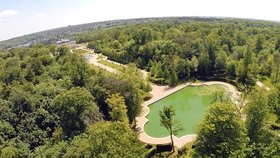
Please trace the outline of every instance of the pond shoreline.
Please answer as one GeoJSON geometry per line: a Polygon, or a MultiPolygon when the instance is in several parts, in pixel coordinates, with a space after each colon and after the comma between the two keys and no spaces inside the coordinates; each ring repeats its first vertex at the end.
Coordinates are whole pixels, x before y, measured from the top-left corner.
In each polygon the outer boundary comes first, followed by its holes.
{"type": "MultiPolygon", "coordinates": [[[[142,114],[138,117],[136,119],[136,128],[139,133],[139,139],[144,142],[148,144],[166,144],[170,143],[170,136],[165,137],[161,138],[152,137],[148,135],[144,132],[144,127],[145,125],[149,120],[145,117],[149,114],[150,110],[148,106],[155,102],[160,100],[184,88],[188,86],[200,86],[221,85],[227,87],[228,90],[231,95],[235,103],[238,100],[240,93],[234,86],[230,84],[225,82],[215,81],[208,81],[210,82],[192,83],[188,82],[177,86],[175,87],[162,86],[154,85],[153,83],[151,93],[153,96],[150,100],[146,101],[142,104],[142,114]]],[[[179,138],[173,135],[174,139],[174,145],[179,148],[183,147],[185,144],[194,140],[196,136],[195,134],[188,134],[190,135],[185,135],[179,138]]]]}

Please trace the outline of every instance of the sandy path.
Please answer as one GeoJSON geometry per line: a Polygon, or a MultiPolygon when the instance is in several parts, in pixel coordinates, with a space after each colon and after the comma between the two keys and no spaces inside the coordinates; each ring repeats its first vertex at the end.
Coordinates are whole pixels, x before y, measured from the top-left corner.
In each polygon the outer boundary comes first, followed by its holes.
{"type": "MultiPolygon", "coordinates": [[[[148,121],[149,120],[145,117],[148,115],[149,111],[148,105],[169,95],[185,87],[190,85],[194,86],[209,85],[221,85],[225,86],[232,95],[233,98],[236,103],[238,99],[240,94],[233,85],[223,82],[213,81],[209,81],[211,82],[195,83],[187,83],[179,85],[175,87],[161,86],[156,85],[152,84],[152,91],[150,92],[153,96],[153,98],[147,101],[142,104],[143,108],[143,112],[140,116],[136,118],[137,123],[136,127],[140,134],[139,139],[144,142],[150,144],[165,144],[170,143],[170,136],[162,138],[157,138],[148,136],[144,131],[144,126],[148,121]]],[[[174,145],[179,148],[183,147],[185,144],[194,140],[196,136],[197,135],[194,134],[190,135],[186,135],[182,137],[179,138],[175,136],[173,136],[174,140],[174,145]]]]}
{"type": "Polygon", "coordinates": [[[94,53],[95,54],[87,54],[89,55],[93,56],[92,57],[88,59],[88,63],[91,64],[92,64],[100,68],[110,72],[113,73],[118,73],[118,70],[114,69],[110,67],[99,63],[98,60],[98,55],[94,53]]]}
{"type": "MultiPolygon", "coordinates": [[[[112,68],[108,66],[101,64],[97,61],[101,60],[98,58],[99,56],[98,54],[94,52],[94,50],[87,48],[85,46],[81,46],[75,49],[81,49],[88,52],[88,53],[84,55],[88,56],[87,60],[89,64],[95,65],[96,66],[100,68],[110,72],[113,73],[118,73],[118,70],[112,68]]],[[[107,58],[103,56],[102,57],[103,60],[107,60],[107,58]]]]}
{"type": "MultiPolygon", "coordinates": [[[[88,52],[87,55],[92,55],[92,57],[88,59],[88,63],[91,64],[92,64],[98,67],[106,70],[113,73],[118,73],[119,71],[108,66],[102,64],[97,61],[101,60],[97,57],[101,54],[98,54],[93,51],[95,50],[90,49],[83,45],[80,46],[75,49],[80,49],[84,50],[88,52]]],[[[100,55],[102,56],[102,60],[106,60],[107,61],[115,64],[118,65],[125,67],[127,67],[126,65],[110,60],[105,56],[104,55],[100,55]]],[[[145,70],[141,70],[144,79],[147,79],[148,75],[148,72],[145,70]]]]}
{"type": "Polygon", "coordinates": [[[256,83],[259,87],[263,88],[267,91],[270,91],[270,88],[264,85],[262,82],[258,81],[256,83]]]}

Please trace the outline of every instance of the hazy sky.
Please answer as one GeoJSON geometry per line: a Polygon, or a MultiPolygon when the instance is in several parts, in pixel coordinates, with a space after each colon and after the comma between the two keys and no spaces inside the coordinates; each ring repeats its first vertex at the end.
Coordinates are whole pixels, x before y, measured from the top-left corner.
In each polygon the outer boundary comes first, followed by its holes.
{"type": "Polygon", "coordinates": [[[0,41],[14,37],[53,28],[70,25],[108,20],[146,17],[181,16],[207,16],[230,17],[248,18],[280,21],[280,0],[0,0],[0,41]]]}

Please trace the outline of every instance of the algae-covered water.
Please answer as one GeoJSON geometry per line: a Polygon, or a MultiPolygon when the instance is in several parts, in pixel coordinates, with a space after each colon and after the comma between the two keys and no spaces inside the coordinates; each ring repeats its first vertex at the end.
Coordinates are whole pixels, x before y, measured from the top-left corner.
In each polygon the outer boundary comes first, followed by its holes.
{"type": "Polygon", "coordinates": [[[159,111],[162,110],[165,105],[170,105],[174,106],[176,111],[176,115],[175,119],[179,120],[184,130],[175,136],[180,137],[189,134],[196,134],[195,129],[197,125],[201,120],[211,102],[211,95],[214,90],[218,88],[222,88],[223,86],[213,85],[211,86],[188,86],[162,99],[150,105],[149,106],[150,111],[147,117],[149,121],[144,127],[145,133],[150,136],[159,138],[168,136],[169,134],[167,130],[164,127],[160,126],[160,120],[159,111]]]}

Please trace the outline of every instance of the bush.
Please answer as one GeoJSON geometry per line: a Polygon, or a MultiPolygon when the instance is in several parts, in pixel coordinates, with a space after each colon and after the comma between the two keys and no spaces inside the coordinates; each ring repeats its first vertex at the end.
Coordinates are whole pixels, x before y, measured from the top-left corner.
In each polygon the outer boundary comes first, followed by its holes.
{"type": "Polygon", "coordinates": [[[169,151],[170,152],[172,151],[172,147],[171,144],[158,144],[160,145],[156,145],[157,151],[157,153],[169,151]]]}
{"type": "Polygon", "coordinates": [[[150,100],[153,96],[153,95],[149,93],[145,93],[143,99],[145,101],[150,100]]]}
{"type": "Polygon", "coordinates": [[[160,78],[150,77],[149,80],[154,83],[157,84],[166,84],[165,79],[164,78],[160,78]]]}
{"type": "Polygon", "coordinates": [[[157,153],[156,146],[154,145],[147,145],[146,148],[149,149],[146,153],[146,157],[148,158],[152,157],[157,153]]]}

